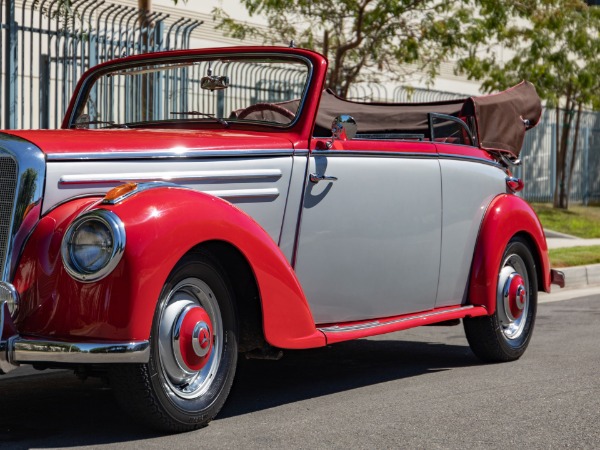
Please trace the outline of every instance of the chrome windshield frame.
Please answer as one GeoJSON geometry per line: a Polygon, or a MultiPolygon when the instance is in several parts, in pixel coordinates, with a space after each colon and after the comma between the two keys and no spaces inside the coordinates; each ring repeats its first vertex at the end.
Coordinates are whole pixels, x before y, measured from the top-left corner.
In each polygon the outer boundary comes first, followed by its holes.
{"type": "MultiPolygon", "coordinates": [[[[290,123],[282,124],[265,122],[233,120],[229,123],[239,123],[245,125],[256,125],[278,129],[289,129],[295,126],[300,120],[313,79],[315,69],[312,61],[305,56],[293,53],[279,52],[246,51],[248,52],[223,52],[192,55],[160,56],[151,56],[122,61],[118,60],[108,65],[103,64],[87,72],[79,84],[71,102],[73,106],[69,110],[62,127],[69,129],[77,127],[77,118],[85,106],[88,96],[97,80],[108,73],[121,71],[149,64],[179,64],[191,61],[197,61],[221,59],[237,59],[242,60],[246,57],[248,60],[265,58],[267,59],[290,60],[301,62],[306,65],[307,73],[299,104],[294,118],[290,123]]],[[[154,125],[165,121],[155,122],[150,121],[146,123],[154,125]]],[[[136,124],[135,128],[143,128],[140,124],[136,124]]]]}

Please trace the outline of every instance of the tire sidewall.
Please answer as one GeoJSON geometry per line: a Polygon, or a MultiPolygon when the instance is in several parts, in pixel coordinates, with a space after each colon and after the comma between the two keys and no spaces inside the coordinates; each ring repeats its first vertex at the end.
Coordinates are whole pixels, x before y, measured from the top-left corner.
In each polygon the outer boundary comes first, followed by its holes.
{"type": "Polygon", "coordinates": [[[191,425],[209,422],[216,415],[223,405],[231,387],[237,362],[237,339],[236,316],[232,294],[224,275],[219,269],[217,264],[205,256],[194,255],[193,257],[186,257],[174,268],[162,290],[153,321],[151,341],[151,354],[149,362],[150,379],[157,399],[170,417],[184,425],[191,425]],[[159,350],[158,339],[152,339],[153,335],[157,337],[161,314],[171,291],[180,281],[191,277],[198,278],[206,283],[213,291],[217,300],[222,319],[223,329],[223,345],[220,363],[215,378],[206,392],[197,398],[189,399],[180,397],[169,387],[159,361],[159,350]]]}
{"type": "MultiPolygon", "coordinates": [[[[526,241],[518,237],[511,240],[507,246],[502,258],[502,265],[509,254],[515,254],[521,257],[526,266],[528,281],[528,302],[529,302],[525,326],[522,333],[518,338],[511,340],[506,337],[502,330],[502,326],[499,320],[497,311],[493,316],[493,320],[498,338],[498,342],[504,352],[513,357],[518,357],[522,355],[527,347],[532,336],[537,310],[537,272],[535,262],[526,241]]],[[[500,274],[501,266],[498,271],[500,274]]],[[[500,306],[496,305],[497,310],[500,306]]]]}

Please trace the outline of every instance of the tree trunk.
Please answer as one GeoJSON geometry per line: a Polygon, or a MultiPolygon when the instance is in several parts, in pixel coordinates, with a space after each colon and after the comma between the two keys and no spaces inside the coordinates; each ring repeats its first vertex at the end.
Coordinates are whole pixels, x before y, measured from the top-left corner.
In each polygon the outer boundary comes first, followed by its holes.
{"type": "Polygon", "coordinates": [[[555,189],[554,206],[556,208],[566,209],[568,207],[566,195],[568,152],[569,135],[574,113],[574,103],[572,97],[572,91],[569,87],[567,93],[565,110],[562,116],[562,120],[558,121],[558,110],[557,113],[557,128],[559,121],[561,129],[557,152],[557,189],[555,189]]]}
{"type": "Polygon", "coordinates": [[[577,115],[575,125],[575,133],[572,145],[571,160],[568,179],[566,187],[566,209],[568,209],[569,203],[570,194],[572,183],[572,178],[574,170],[577,153],[578,142],[579,136],[581,115],[582,111],[582,103],[578,103],[577,115]]]}
{"type": "Polygon", "coordinates": [[[561,173],[561,169],[563,165],[560,160],[560,129],[559,125],[560,121],[560,108],[558,102],[555,109],[556,120],[555,118],[555,134],[556,156],[556,160],[555,185],[553,199],[553,207],[558,209],[559,205],[560,185],[561,173]]]}
{"type": "Polygon", "coordinates": [[[143,26],[149,15],[151,11],[151,0],[138,0],[139,22],[141,27],[142,26],[143,26]]]}

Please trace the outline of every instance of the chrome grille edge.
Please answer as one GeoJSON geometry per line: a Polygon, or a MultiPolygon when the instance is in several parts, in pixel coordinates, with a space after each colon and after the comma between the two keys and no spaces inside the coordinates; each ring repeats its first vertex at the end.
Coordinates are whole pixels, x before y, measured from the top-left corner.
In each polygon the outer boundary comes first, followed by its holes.
{"type": "Polygon", "coordinates": [[[26,140],[4,133],[0,133],[0,271],[0,281],[11,283],[21,251],[27,238],[39,220],[46,172],[45,163],[45,155],[40,149],[26,140]]]}
{"type": "Polygon", "coordinates": [[[9,156],[0,154],[0,263],[3,268],[5,266],[7,249],[8,249],[10,228],[16,194],[17,177],[18,177],[16,160],[9,156]]]}

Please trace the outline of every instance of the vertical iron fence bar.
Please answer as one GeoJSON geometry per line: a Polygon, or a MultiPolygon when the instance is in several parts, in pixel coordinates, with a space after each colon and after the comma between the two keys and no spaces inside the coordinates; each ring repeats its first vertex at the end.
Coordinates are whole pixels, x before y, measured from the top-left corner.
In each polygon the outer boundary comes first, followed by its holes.
{"type": "MultiPolygon", "coordinates": [[[[58,26],[55,32],[56,33],[51,33],[48,39],[48,51],[47,53],[50,57],[50,61],[53,61],[52,55],[54,55],[55,81],[53,92],[54,96],[54,125],[56,128],[56,118],[58,115],[58,62],[57,58],[58,52],[58,26]],[[52,52],[52,41],[53,37],[56,41],[55,48],[55,52],[52,52]]],[[[47,12],[48,21],[47,22],[47,31],[52,32],[52,9],[57,0],[53,0],[48,7],[47,12]]]]}
{"type": "Polygon", "coordinates": [[[193,31],[204,23],[203,21],[198,21],[196,20],[186,28],[184,41],[182,41],[182,48],[189,48],[190,44],[190,38],[193,31]]]}
{"type": "MultiPolygon", "coordinates": [[[[25,66],[25,53],[23,50],[20,54],[20,66],[21,74],[20,78],[21,92],[20,116],[19,125],[21,128],[25,127],[25,66]]],[[[26,23],[25,16],[27,0],[23,0],[21,7],[21,37],[20,41],[23,49],[25,48],[25,25],[26,23]]],[[[29,75],[31,80],[33,70],[30,64],[29,69],[29,75]]],[[[32,91],[29,89],[29,95],[31,96],[32,91]]],[[[30,97],[30,104],[32,103],[32,99],[30,97]]]]}
{"type": "Polygon", "coordinates": [[[17,128],[17,110],[18,106],[17,99],[17,72],[18,68],[17,64],[18,58],[18,37],[17,33],[18,25],[15,20],[15,1],[7,1],[5,6],[6,34],[6,41],[4,59],[5,57],[5,102],[4,107],[5,119],[4,128],[9,129],[13,129],[17,128]]]}
{"type": "MultiPolygon", "coordinates": [[[[554,117],[554,123],[551,123],[550,130],[551,134],[550,139],[550,174],[551,172],[550,181],[550,192],[549,197],[552,198],[555,190],[556,183],[556,179],[557,167],[556,168],[557,160],[557,148],[556,135],[557,119],[558,118],[554,117]]],[[[555,116],[557,114],[552,114],[555,116]]]]}
{"type": "MultiPolygon", "coordinates": [[[[154,120],[159,120],[162,118],[167,119],[162,115],[163,101],[161,93],[162,93],[162,88],[163,74],[160,70],[154,78],[153,88],[154,90],[153,98],[154,104],[153,108],[154,120]]],[[[155,44],[161,40],[164,32],[164,23],[161,19],[156,25],[154,31],[154,39],[155,44]]]]}
{"type": "MultiPolygon", "coordinates": [[[[33,70],[34,58],[34,6],[33,2],[30,9],[29,22],[29,26],[30,30],[29,35],[30,39],[29,58],[30,75],[29,80],[29,91],[33,96],[34,88],[33,70]]],[[[34,128],[34,114],[33,105],[34,103],[32,99],[30,99],[29,106],[29,128],[34,128]]],[[[38,36],[38,45],[40,45],[40,40],[38,36]]],[[[41,33],[41,29],[37,34],[41,33]]],[[[42,54],[39,51],[38,54],[42,54]]],[[[22,7],[25,9],[25,6],[22,7]]],[[[39,127],[39,121],[38,124],[39,127]]]]}
{"type": "Polygon", "coordinates": [[[46,54],[41,54],[39,63],[40,67],[39,87],[40,105],[39,127],[43,129],[47,129],[50,128],[50,103],[49,99],[50,93],[50,57],[46,54]]]}
{"type": "Polygon", "coordinates": [[[588,207],[589,201],[589,151],[590,129],[589,124],[586,119],[585,135],[584,139],[583,158],[584,163],[583,166],[583,205],[588,207]]]}

